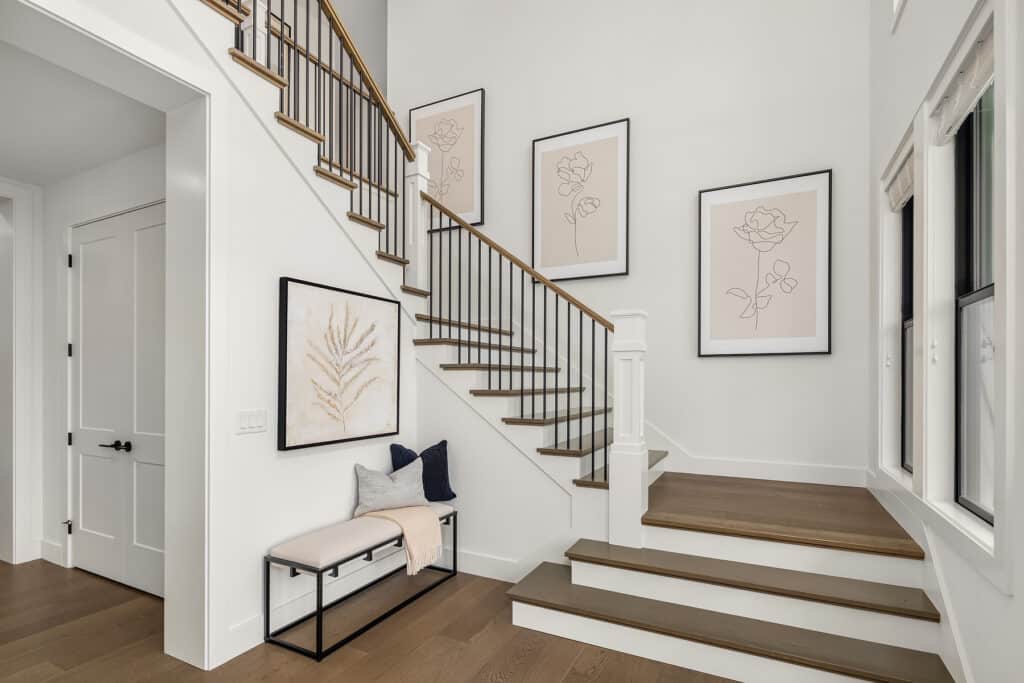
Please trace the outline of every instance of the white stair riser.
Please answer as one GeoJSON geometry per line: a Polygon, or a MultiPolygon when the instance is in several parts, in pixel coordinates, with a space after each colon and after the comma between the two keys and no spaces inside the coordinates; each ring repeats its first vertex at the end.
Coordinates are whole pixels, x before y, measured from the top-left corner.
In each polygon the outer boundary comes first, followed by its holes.
{"type": "Polygon", "coordinates": [[[746,563],[918,588],[922,587],[924,563],[920,560],[733,536],[644,525],[644,546],[665,551],[710,557],[746,563]]]}
{"type": "Polygon", "coordinates": [[[741,652],[620,625],[518,602],[513,602],[513,623],[518,626],[621,652],[740,681],[756,681],[760,683],[848,683],[857,679],[741,652]]]}
{"type": "Polygon", "coordinates": [[[932,652],[938,652],[940,632],[939,624],[933,622],[712,584],[583,562],[572,561],[572,582],[576,584],[625,594],[725,613],[853,638],[932,652]]]}

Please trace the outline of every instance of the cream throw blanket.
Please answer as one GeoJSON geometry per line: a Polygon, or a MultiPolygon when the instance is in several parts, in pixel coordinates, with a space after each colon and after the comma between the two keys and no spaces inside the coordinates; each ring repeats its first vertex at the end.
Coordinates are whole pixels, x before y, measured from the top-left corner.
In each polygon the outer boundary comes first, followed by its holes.
{"type": "Polygon", "coordinates": [[[440,521],[435,511],[425,505],[382,510],[365,513],[365,515],[386,519],[398,524],[404,536],[404,545],[407,557],[407,574],[411,576],[440,559],[442,538],[440,521]]]}

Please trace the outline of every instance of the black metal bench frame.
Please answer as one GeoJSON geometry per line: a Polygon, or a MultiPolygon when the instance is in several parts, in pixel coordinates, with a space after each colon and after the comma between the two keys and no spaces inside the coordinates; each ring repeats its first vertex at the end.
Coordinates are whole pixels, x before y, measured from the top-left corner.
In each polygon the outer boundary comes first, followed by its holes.
{"type": "Polygon", "coordinates": [[[325,612],[348,599],[363,592],[384,580],[405,569],[404,565],[382,576],[327,604],[323,605],[324,575],[339,576],[339,566],[361,557],[367,561],[373,561],[373,552],[391,546],[402,547],[404,535],[400,534],[322,568],[318,568],[268,555],[264,556],[264,641],[277,645],[319,661],[389,617],[417,599],[457,575],[458,531],[457,510],[440,517],[441,524],[452,527],[452,569],[431,565],[426,568],[445,573],[442,578],[417,592],[341,639],[325,648],[323,644],[323,624],[325,612]],[[292,577],[298,576],[301,571],[314,575],[316,579],[316,610],[271,631],[270,624],[270,565],[288,566],[292,577]],[[311,650],[282,639],[277,636],[314,617],[316,621],[316,650],[311,650]]]}

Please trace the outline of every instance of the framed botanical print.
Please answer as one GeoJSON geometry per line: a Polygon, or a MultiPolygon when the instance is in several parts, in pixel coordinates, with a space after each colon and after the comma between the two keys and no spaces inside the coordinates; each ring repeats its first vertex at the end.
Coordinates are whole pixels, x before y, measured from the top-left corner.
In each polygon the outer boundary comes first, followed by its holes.
{"type": "Polygon", "coordinates": [[[698,356],[713,356],[792,354],[826,354],[831,352],[831,169],[773,179],[699,191],[698,356]]]}
{"type": "Polygon", "coordinates": [[[400,332],[399,301],[392,300],[282,276],[280,280],[278,418],[278,449],[288,450],[397,434],[399,430],[400,332]]]}
{"type": "Polygon", "coordinates": [[[532,158],[533,233],[532,246],[533,267],[552,281],[628,274],[629,118],[533,140],[532,158]]]}
{"type": "Polygon", "coordinates": [[[410,140],[422,142],[431,148],[428,166],[430,177],[428,189],[431,195],[471,225],[481,225],[484,220],[484,100],[485,92],[482,88],[411,109],[409,113],[410,140]]]}

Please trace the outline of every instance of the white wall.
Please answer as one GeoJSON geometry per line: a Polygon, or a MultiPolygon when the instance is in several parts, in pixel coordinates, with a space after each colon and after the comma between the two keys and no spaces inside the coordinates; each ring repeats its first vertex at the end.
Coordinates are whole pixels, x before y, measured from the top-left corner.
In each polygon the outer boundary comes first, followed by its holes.
{"type": "Polygon", "coordinates": [[[388,76],[387,49],[387,26],[388,0],[335,0],[334,5],[375,80],[383,92],[387,94],[388,76]]]}
{"type": "Polygon", "coordinates": [[[14,248],[13,203],[9,198],[0,197],[0,560],[10,563],[14,560],[14,368],[14,248]]]}
{"type": "Polygon", "coordinates": [[[630,204],[630,275],[565,283],[566,289],[604,314],[619,308],[643,308],[650,314],[647,415],[662,441],[701,460],[702,470],[861,484],[868,445],[868,394],[866,326],[868,319],[868,125],[867,5],[846,0],[698,1],[655,0],[627,6],[613,0],[552,2],[537,0],[508,3],[472,0],[391,0],[389,12],[390,102],[405,122],[408,108],[478,87],[486,88],[486,224],[482,229],[529,262],[531,237],[530,163],[531,139],[625,116],[631,117],[630,204]],[[829,356],[761,358],[697,358],[697,194],[699,189],[822,169],[834,169],[832,307],[833,354],[829,356]]]}
{"type": "MultiPolygon", "coordinates": [[[[924,544],[941,595],[946,663],[958,648],[964,671],[953,670],[959,680],[991,683],[1017,681],[1024,666],[1024,654],[1019,645],[1019,635],[1024,627],[1024,601],[1012,594],[1024,586],[1024,546],[1019,539],[1019,531],[1010,531],[1011,543],[996,543],[1011,553],[997,562],[979,562],[985,553],[980,545],[960,538],[948,521],[928,512],[901,484],[880,472],[869,480],[882,491],[883,500],[924,544]]],[[[883,171],[911,123],[975,6],[975,0],[909,0],[895,32],[891,31],[891,2],[874,0],[871,5],[871,145],[870,178],[875,204],[883,171]]],[[[997,50],[1007,51],[997,60],[997,88],[1006,96],[1009,128],[1017,132],[1007,143],[1006,240],[1009,261],[1008,278],[1018,278],[1016,266],[1024,257],[1024,243],[1017,237],[1020,212],[1018,197],[1024,192],[1024,149],[1019,136],[1024,127],[1024,73],[1021,47],[1024,42],[1024,9],[1017,0],[995,0],[997,50]]],[[[1014,438],[1024,421],[1024,405],[1015,397],[1016,387],[1024,386],[1020,358],[1024,328],[1024,301],[1018,281],[1011,279],[1004,290],[1010,293],[1006,356],[1009,375],[1007,461],[1019,460],[1020,448],[1014,438]]],[[[878,350],[877,301],[880,274],[877,266],[879,218],[872,216],[871,323],[866,330],[870,339],[872,388],[871,434],[879,429],[874,397],[880,396],[876,368],[881,366],[878,350]]],[[[997,521],[996,534],[1005,533],[1010,524],[1019,524],[1019,507],[1024,496],[1024,473],[1011,464],[1008,469],[1005,521],[997,521]]],[[[871,441],[871,463],[878,462],[877,441],[871,441]]]]}
{"type": "MultiPolygon", "coordinates": [[[[199,117],[209,126],[205,150],[173,151],[179,162],[205,152],[208,173],[169,175],[167,186],[209,192],[205,211],[189,209],[181,219],[208,223],[201,241],[181,242],[180,259],[191,257],[201,286],[187,294],[202,299],[182,308],[190,336],[199,333],[200,376],[187,378],[200,404],[189,411],[206,419],[207,432],[178,435],[191,447],[177,456],[192,460],[184,479],[205,478],[205,489],[190,487],[192,514],[185,529],[168,529],[168,549],[175,533],[184,546],[175,557],[192,563],[178,578],[193,580],[193,595],[208,603],[188,606],[173,623],[165,623],[167,650],[199,666],[213,667],[262,641],[262,555],[282,539],[352,514],[355,492],[353,469],[356,462],[377,468],[388,467],[387,438],[285,453],[276,451],[277,341],[277,278],[288,275],[383,296],[398,290],[376,273],[372,251],[359,249],[348,233],[352,226],[335,218],[346,210],[341,189],[313,178],[314,146],[274,122],[277,91],[229,59],[233,28],[221,16],[193,0],[170,0],[160,3],[34,0],[37,4],[207,94],[210,108],[169,114],[169,133],[176,125],[196,131],[199,117]],[[237,413],[246,409],[267,409],[268,431],[262,434],[236,435],[237,413]]],[[[401,434],[395,439],[416,445],[416,375],[412,362],[412,323],[403,314],[401,434]]],[[[160,93],[146,90],[144,100],[153,107],[160,93]]],[[[353,234],[366,235],[366,229],[356,225],[353,234]]],[[[173,230],[169,205],[168,234],[173,230]]],[[[168,488],[173,483],[168,461],[168,488]]],[[[167,164],[171,174],[180,164],[167,164]]]]}

